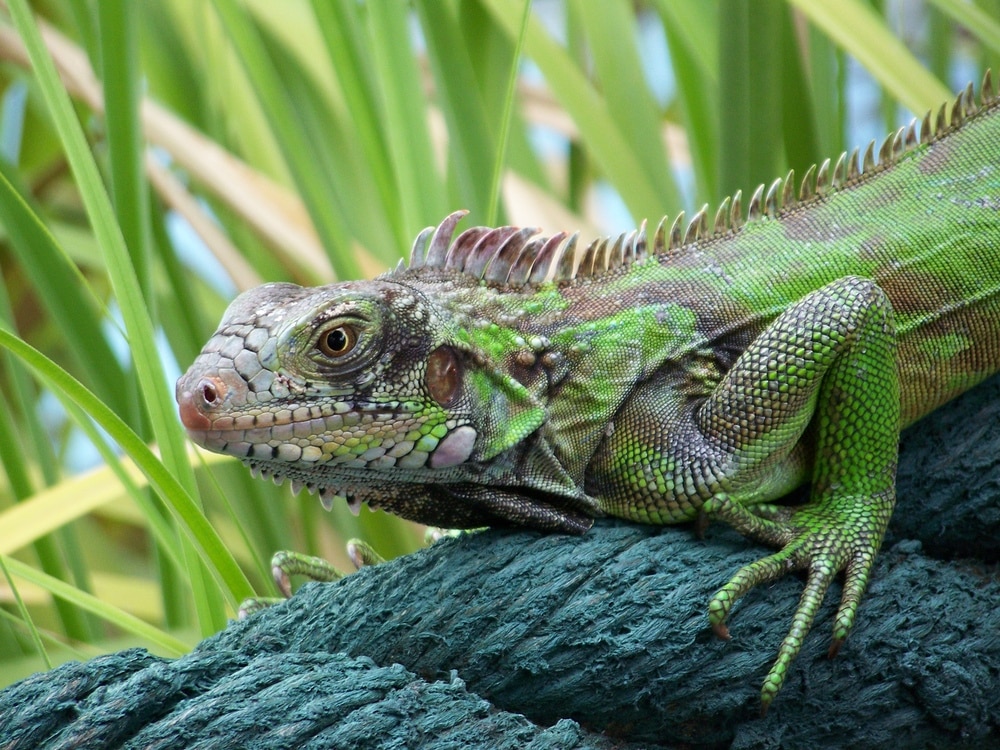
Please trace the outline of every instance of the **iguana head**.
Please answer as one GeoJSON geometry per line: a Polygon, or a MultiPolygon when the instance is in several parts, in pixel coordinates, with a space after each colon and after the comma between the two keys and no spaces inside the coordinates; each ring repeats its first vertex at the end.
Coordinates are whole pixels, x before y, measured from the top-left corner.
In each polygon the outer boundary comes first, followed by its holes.
{"type": "Polygon", "coordinates": [[[475,458],[478,432],[471,418],[472,402],[463,385],[463,354],[447,333],[450,327],[431,303],[415,290],[393,282],[371,281],[305,288],[290,284],[267,284],[240,295],[228,308],[216,332],[186,374],[178,382],[176,392],[181,418],[193,440],[205,447],[272,468],[299,467],[310,472],[302,476],[308,484],[318,484],[328,473],[320,468],[339,466],[352,472],[396,470],[409,479],[426,481],[475,458]]]}
{"type": "MultiPolygon", "coordinates": [[[[344,496],[355,512],[362,500],[417,521],[463,527],[510,523],[580,530],[590,523],[579,511],[584,494],[562,474],[551,454],[528,444],[530,436],[545,422],[545,409],[534,394],[469,337],[467,318],[440,303],[448,295],[431,295],[412,280],[412,268],[377,279],[309,288],[283,283],[268,284],[243,293],[229,306],[215,334],[175,387],[180,416],[192,440],[207,449],[236,456],[256,472],[318,493],[328,509],[336,496],[344,496]]],[[[453,283],[472,283],[460,275],[453,283]]]]}

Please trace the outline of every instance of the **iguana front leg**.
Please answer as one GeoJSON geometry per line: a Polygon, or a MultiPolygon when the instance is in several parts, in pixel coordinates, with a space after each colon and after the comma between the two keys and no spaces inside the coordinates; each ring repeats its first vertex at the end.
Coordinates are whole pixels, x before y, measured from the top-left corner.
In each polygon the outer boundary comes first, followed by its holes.
{"type": "Polygon", "coordinates": [[[764,711],[779,691],[829,585],[840,571],[847,573],[834,628],[833,654],[848,634],[894,504],[894,484],[900,416],[900,401],[891,306],[885,294],[871,281],[848,276],[805,296],[774,320],[741,355],[706,399],[683,394],[680,376],[664,373],[636,392],[622,408],[591,466],[588,487],[608,513],[639,520],[667,523],[695,517],[700,511],[724,520],[744,534],[781,548],[779,552],[743,568],[710,600],[709,619],[719,636],[728,637],[725,621],[734,603],[753,587],[795,570],[808,570],[807,583],[787,635],[761,692],[764,711]],[[804,481],[812,481],[809,502],[795,509],[766,504],[804,481]]]}

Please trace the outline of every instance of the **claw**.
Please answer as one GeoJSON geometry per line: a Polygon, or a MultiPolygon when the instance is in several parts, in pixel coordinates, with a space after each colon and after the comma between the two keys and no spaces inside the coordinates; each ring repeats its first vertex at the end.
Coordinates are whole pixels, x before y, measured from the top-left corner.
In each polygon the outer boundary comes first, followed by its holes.
{"type": "Polygon", "coordinates": [[[272,564],[271,571],[273,580],[281,593],[286,599],[292,596],[290,577],[283,567],[276,564],[272,564]]]}
{"type": "Polygon", "coordinates": [[[831,659],[835,658],[838,654],[844,642],[844,638],[834,638],[832,641],[828,651],[828,658],[831,659]]]}
{"type": "Polygon", "coordinates": [[[791,628],[779,647],[778,656],[763,683],[761,693],[761,712],[765,714],[784,683],[790,666],[798,654],[829,588],[839,571],[846,571],[843,593],[835,621],[834,636],[828,654],[831,659],[836,655],[853,624],[858,603],[863,593],[882,531],[878,526],[874,534],[861,523],[854,526],[847,524],[833,529],[825,528],[817,521],[815,508],[806,507],[797,510],[789,523],[748,515],[738,508],[730,506],[723,510],[727,520],[742,531],[770,532],[770,542],[785,542],[780,551],[741,568],[726,585],[715,594],[709,604],[709,619],[717,636],[724,639],[729,635],[725,623],[734,603],[756,586],[776,580],[792,570],[809,570],[806,584],[794,614],[791,628]],[[872,549],[851,552],[850,539],[873,538],[872,549]]]}
{"type": "Polygon", "coordinates": [[[271,570],[273,579],[280,592],[287,598],[291,597],[290,575],[304,575],[314,581],[327,582],[339,580],[345,576],[324,559],[289,551],[278,551],[273,556],[271,562],[271,570]]]}
{"type": "Polygon", "coordinates": [[[721,622],[712,624],[712,629],[717,638],[721,640],[727,641],[731,639],[730,633],[726,624],[721,622]]]}
{"type": "Polygon", "coordinates": [[[695,518],[694,529],[697,540],[703,540],[706,532],[711,522],[710,514],[700,507],[695,518]]]}
{"type": "Polygon", "coordinates": [[[379,555],[370,545],[359,539],[352,539],[348,541],[346,549],[348,555],[357,570],[365,566],[373,566],[385,562],[384,558],[379,555]]]}

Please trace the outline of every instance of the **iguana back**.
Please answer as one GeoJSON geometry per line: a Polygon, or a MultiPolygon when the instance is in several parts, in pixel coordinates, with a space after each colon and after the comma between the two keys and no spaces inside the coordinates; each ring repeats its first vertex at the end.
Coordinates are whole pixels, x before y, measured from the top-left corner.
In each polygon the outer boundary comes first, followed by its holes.
{"type": "MultiPolygon", "coordinates": [[[[724,203],[711,224],[704,207],[690,223],[682,240],[683,214],[669,227],[663,222],[649,244],[644,232],[594,241],[572,270],[573,241],[563,241],[544,263],[557,288],[514,282],[508,270],[555,238],[534,238],[529,231],[501,228],[485,243],[482,228],[471,229],[429,260],[422,244],[432,241],[429,231],[416,241],[416,263],[383,276],[418,288],[480,330],[495,322],[518,331],[519,336],[572,334],[588,324],[652,307],[694,325],[658,352],[663,363],[702,349],[737,352],[802,295],[846,275],[874,279],[892,302],[898,339],[903,425],[909,424],[1000,369],[1000,101],[991,97],[976,107],[970,88],[949,108],[942,106],[933,139],[929,115],[920,129],[924,142],[917,142],[915,122],[887,139],[876,164],[871,143],[864,157],[844,154],[834,166],[829,162],[805,175],[798,198],[792,190],[794,175],[759,188],[750,201],[749,220],[744,223],[739,198],[724,203]],[[450,269],[456,278],[430,271],[450,269]]],[[[597,371],[620,365],[620,351],[612,344],[597,371]]],[[[437,241],[454,229],[455,215],[439,227],[437,241]]],[[[506,365],[517,371],[517,353],[510,347],[506,365]]],[[[620,345],[619,327],[609,334],[620,345]]]]}

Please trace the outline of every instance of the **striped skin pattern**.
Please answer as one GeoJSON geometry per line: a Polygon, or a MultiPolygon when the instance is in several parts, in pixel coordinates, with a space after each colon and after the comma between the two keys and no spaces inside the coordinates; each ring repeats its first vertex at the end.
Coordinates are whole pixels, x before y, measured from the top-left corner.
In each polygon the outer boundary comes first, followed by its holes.
{"type": "Polygon", "coordinates": [[[254,472],[316,492],[326,508],[341,496],[356,510],[362,502],[429,524],[452,527],[518,525],[580,533],[600,514],[657,524],[718,518],[779,551],[738,571],[709,602],[709,621],[722,638],[732,605],[752,588],[796,570],[807,571],[805,590],[761,693],[765,711],[779,690],[832,580],[843,571],[845,580],[830,653],[847,637],[893,508],[898,431],[1000,369],[1000,104],[987,74],[979,103],[968,89],[936,116],[891,135],[876,159],[872,148],[809,171],[796,198],[793,175],[753,194],[745,220],[739,194],[723,203],[713,222],[702,209],[684,230],[683,219],[593,243],[578,253],[575,236],[536,237],[532,229],[473,227],[454,237],[461,212],[417,237],[410,263],[373,280],[312,288],[272,283],[244,293],[231,304],[217,331],[176,388],[181,417],[195,443],[242,459],[254,472]],[[807,482],[810,501],[794,508],[772,502],[807,482]]]}

